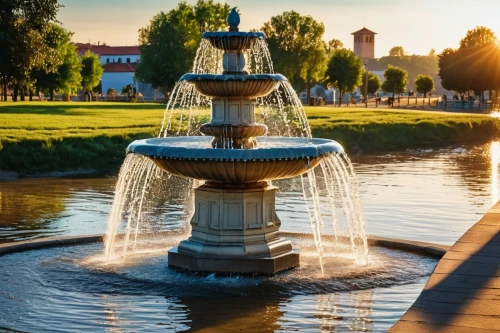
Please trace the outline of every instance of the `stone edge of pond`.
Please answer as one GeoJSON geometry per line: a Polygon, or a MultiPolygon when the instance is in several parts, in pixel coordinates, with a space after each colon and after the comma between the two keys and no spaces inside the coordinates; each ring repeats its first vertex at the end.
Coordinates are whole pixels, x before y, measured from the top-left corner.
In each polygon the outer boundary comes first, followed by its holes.
{"type": "MultiPolygon", "coordinates": [[[[0,256],[11,253],[53,247],[98,242],[103,241],[105,234],[94,234],[90,235],[70,236],[57,236],[16,242],[12,242],[0,244],[0,256]]],[[[395,249],[441,258],[448,250],[449,246],[432,243],[390,238],[378,237],[368,237],[368,244],[372,246],[378,246],[395,249]]],[[[310,237],[310,234],[302,233],[282,232],[282,236],[306,237],[310,237]]],[[[326,238],[333,238],[333,236],[326,236],[326,238]]],[[[348,240],[344,236],[341,240],[348,240]]]]}
{"type": "Polygon", "coordinates": [[[413,332],[417,333],[438,332],[463,333],[474,332],[500,332],[499,306],[498,299],[500,295],[500,275],[498,269],[500,262],[500,201],[498,201],[470,228],[460,237],[438,263],[429,278],[423,290],[413,304],[388,332],[393,333],[413,332]]]}

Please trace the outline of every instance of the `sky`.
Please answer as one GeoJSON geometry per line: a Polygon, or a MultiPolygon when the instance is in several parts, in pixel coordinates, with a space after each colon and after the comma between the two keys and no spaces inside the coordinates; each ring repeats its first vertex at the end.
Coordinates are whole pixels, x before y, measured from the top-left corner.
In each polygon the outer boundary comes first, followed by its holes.
{"type": "MultiPolygon", "coordinates": [[[[241,15],[240,31],[259,29],[273,16],[293,10],[303,15],[309,15],[325,25],[325,42],[334,38],[341,40],[346,48],[353,49],[353,37],[351,33],[365,27],[377,33],[375,41],[375,58],[387,55],[390,49],[395,46],[402,46],[407,54],[427,55],[432,48],[439,52],[448,47],[456,48],[468,31],[480,25],[491,28],[500,38],[500,0],[376,0],[231,0],[226,2],[232,7],[238,7],[241,15]]],[[[73,42],[105,43],[114,46],[138,45],[138,29],[147,26],[153,17],[161,11],[167,12],[177,6],[180,0],[85,0],[59,0],[64,7],[60,9],[58,18],[65,28],[74,33],[73,42]]],[[[197,0],[186,0],[187,3],[195,4],[197,0]]]]}

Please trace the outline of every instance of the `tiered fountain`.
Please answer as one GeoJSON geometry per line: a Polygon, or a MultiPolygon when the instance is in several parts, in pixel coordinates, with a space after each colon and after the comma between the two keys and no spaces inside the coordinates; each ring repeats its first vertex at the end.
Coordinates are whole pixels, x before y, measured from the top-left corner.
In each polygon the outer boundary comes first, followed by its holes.
{"type": "Polygon", "coordinates": [[[268,184],[271,180],[288,178],[300,175],[317,166],[325,156],[343,151],[342,147],[334,141],[322,139],[306,138],[262,137],[267,131],[266,125],[255,123],[256,98],[270,94],[285,77],[279,74],[248,74],[244,53],[260,38],[266,38],[262,32],[239,32],[239,15],[234,8],[228,17],[229,31],[207,32],[202,35],[214,47],[223,50],[223,74],[185,74],[180,80],[193,83],[198,92],[211,98],[211,122],[201,126],[200,131],[213,139],[202,136],[158,138],[134,141],[128,148],[128,152],[145,155],[152,159],[157,166],[171,174],[206,181],[195,190],[195,212],[191,220],[192,236],[168,252],[168,265],[195,271],[273,274],[299,265],[299,252],[293,249],[290,241],[280,236],[279,230],[281,223],[275,212],[275,199],[278,188],[268,184]]]}

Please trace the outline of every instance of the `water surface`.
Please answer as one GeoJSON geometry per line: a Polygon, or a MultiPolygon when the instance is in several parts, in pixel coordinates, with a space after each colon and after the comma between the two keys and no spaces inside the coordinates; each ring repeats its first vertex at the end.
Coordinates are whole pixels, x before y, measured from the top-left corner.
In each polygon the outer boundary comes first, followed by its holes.
{"type": "MultiPolygon", "coordinates": [[[[192,276],[193,294],[168,291],[165,283],[152,281],[150,273],[137,275],[129,271],[101,272],[81,276],[82,265],[74,265],[73,258],[82,255],[76,248],[63,247],[54,249],[8,255],[0,258],[0,311],[0,327],[37,332],[55,332],[63,321],[65,331],[110,331],[131,332],[160,330],[171,332],[191,330],[199,332],[232,332],[236,326],[240,332],[265,332],[384,331],[395,323],[418,296],[436,260],[414,258],[409,261],[420,267],[402,281],[384,284],[380,278],[380,286],[370,285],[353,287],[351,291],[334,288],[330,291],[320,290],[305,293],[295,287],[283,293],[255,294],[262,287],[237,289],[241,293],[202,294],[200,284],[218,283],[225,287],[229,280],[222,280],[215,276],[192,276]],[[109,282],[99,290],[99,278],[109,282]],[[61,283],[69,280],[79,286],[61,283]]],[[[367,234],[448,244],[452,244],[498,200],[498,164],[500,148],[497,141],[486,145],[370,155],[350,156],[360,181],[360,195],[367,222],[367,234]]],[[[0,243],[50,236],[105,233],[107,216],[112,203],[115,177],[100,178],[77,178],[25,179],[9,182],[0,182],[0,243]]],[[[283,231],[311,232],[300,193],[282,192],[277,202],[283,231]]],[[[186,226],[180,202],[162,202],[148,212],[148,221],[154,230],[169,230],[186,226]]],[[[165,259],[161,257],[150,259],[159,266],[145,266],[161,275],[166,270],[171,273],[162,263],[165,259]]],[[[98,251],[99,245],[89,245],[92,251],[98,251]]],[[[237,284],[251,281],[234,278],[237,284]]]]}

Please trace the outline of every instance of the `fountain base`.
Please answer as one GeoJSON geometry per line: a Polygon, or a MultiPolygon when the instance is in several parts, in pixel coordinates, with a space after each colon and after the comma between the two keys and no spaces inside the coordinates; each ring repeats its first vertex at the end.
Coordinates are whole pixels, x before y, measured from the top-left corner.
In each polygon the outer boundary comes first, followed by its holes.
{"type": "Polygon", "coordinates": [[[298,251],[294,251],[291,242],[287,239],[279,236],[279,228],[281,223],[275,212],[275,199],[277,188],[265,182],[242,184],[229,184],[213,182],[208,182],[195,190],[195,214],[191,220],[192,234],[190,238],[181,242],[178,247],[169,251],[169,266],[198,271],[234,273],[252,273],[273,274],[279,271],[294,267],[299,265],[299,256],[298,251]]]}
{"type": "Polygon", "coordinates": [[[168,265],[171,267],[186,269],[191,271],[227,273],[259,274],[272,275],[281,271],[299,266],[299,253],[297,249],[292,250],[288,253],[278,255],[274,257],[260,258],[221,258],[201,257],[194,255],[179,252],[177,247],[168,251],[168,265]]]}

